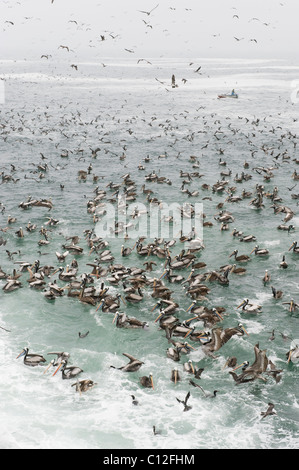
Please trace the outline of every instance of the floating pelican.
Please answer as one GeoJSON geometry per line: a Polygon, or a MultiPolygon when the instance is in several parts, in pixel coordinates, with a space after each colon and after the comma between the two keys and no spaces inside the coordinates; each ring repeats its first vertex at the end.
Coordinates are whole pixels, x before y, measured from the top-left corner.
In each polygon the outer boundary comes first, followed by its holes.
{"type": "Polygon", "coordinates": [[[255,253],[255,255],[260,256],[267,256],[269,254],[269,250],[265,249],[260,249],[258,245],[257,244],[253,250],[252,250],[250,254],[255,253]]]}
{"type": "Polygon", "coordinates": [[[67,366],[67,362],[66,360],[62,360],[55,371],[52,375],[52,376],[56,375],[59,370],[61,370],[62,374],[62,379],[70,379],[75,377],[81,373],[83,372],[83,370],[77,366],[67,366]]]}
{"type": "Polygon", "coordinates": [[[139,378],[140,384],[144,387],[149,388],[153,388],[154,390],[153,375],[154,374],[150,373],[149,376],[143,376],[139,378]]]}
{"type": "Polygon", "coordinates": [[[298,360],[299,358],[299,346],[297,345],[296,345],[286,353],[287,360],[288,364],[290,362],[294,362],[298,360]]]}
{"type": "Polygon", "coordinates": [[[17,359],[20,357],[24,356],[24,364],[30,366],[37,366],[41,364],[42,363],[46,362],[46,360],[42,355],[38,354],[33,354],[35,353],[29,354],[29,348],[24,348],[21,352],[17,357],[17,359]]]}
{"type": "Polygon", "coordinates": [[[234,250],[232,254],[229,257],[229,258],[233,256],[234,256],[235,260],[239,262],[248,262],[250,260],[250,256],[246,255],[241,255],[237,256],[238,252],[238,250],[234,250]]]}
{"type": "Polygon", "coordinates": [[[179,381],[181,381],[181,377],[179,373],[177,368],[174,368],[171,372],[171,381],[175,383],[175,384],[179,381]]]}
{"type": "Polygon", "coordinates": [[[262,307],[259,305],[250,303],[249,300],[250,299],[246,299],[237,307],[238,309],[242,307],[242,311],[248,313],[256,314],[261,312],[262,311],[262,307]]]}
{"type": "Polygon", "coordinates": [[[294,241],[288,251],[291,251],[291,248],[293,252],[297,254],[299,253],[299,246],[297,246],[297,241],[294,241]]]}

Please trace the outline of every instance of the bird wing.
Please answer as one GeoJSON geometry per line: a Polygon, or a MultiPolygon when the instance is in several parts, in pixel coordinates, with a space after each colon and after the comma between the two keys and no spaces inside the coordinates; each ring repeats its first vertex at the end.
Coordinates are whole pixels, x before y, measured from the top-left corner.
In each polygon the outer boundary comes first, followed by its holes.
{"type": "Polygon", "coordinates": [[[135,361],[140,362],[140,361],[131,355],[127,353],[123,353],[123,355],[127,357],[130,361],[130,363],[134,362],[135,361]]]}

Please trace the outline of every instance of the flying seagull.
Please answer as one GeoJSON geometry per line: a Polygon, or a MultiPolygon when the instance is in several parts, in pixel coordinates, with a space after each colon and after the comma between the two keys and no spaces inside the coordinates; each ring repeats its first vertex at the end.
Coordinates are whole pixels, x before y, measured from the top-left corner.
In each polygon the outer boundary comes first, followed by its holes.
{"type": "Polygon", "coordinates": [[[149,16],[152,12],[153,11],[159,6],[159,4],[155,6],[152,10],[148,11],[143,11],[137,10],[140,12],[148,15],[149,16]]]}

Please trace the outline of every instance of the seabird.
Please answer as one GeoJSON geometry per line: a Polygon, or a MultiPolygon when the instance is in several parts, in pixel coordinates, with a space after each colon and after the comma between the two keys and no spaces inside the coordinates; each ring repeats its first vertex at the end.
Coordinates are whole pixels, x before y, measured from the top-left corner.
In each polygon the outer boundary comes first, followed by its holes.
{"type": "Polygon", "coordinates": [[[261,414],[262,418],[260,419],[264,419],[267,416],[271,415],[275,415],[277,414],[276,411],[272,411],[274,410],[274,404],[270,403],[268,403],[268,407],[266,411],[265,412],[261,412],[261,414]]]}
{"type": "Polygon", "coordinates": [[[109,367],[116,369],[121,370],[125,372],[134,372],[139,370],[140,368],[140,367],[145,363],[137,359],[129,354],[125,353],[122,354],[125,356],[129,359],[129,363],[124,366],[118,368],[112,365],[109,367]]]}
{"type": "Polygon", "coordinates": [[[184,412],[189,410],[193,407],[188,405],[187,404],[187,403],[190,397],[190,391],[188,391],[188,392],[184,400],[183,400],[176,398],[176,399],[178,402],[183,404],[184,406],[184,410],[183,410],[184,412]]]}
{"type": "Polygon", "coordinates": [[[20,357],[24,356],[24,364],[30,366],[37,366],[41,364],[42,363],[46,362],[46,360],[42,355],[38,354],[33,354],[35,353],[29,354],[29,348],[24,348],[21,352],[17,357],[17,359],[20,357]]]}
{"type": "Polygon", "coordinates": [[[150,373],[149,376],[143,376],[139,378],[140,384],[144,387],[149,388],[153,388],[154,390],[153,375],[154,374],[150,373]]]}

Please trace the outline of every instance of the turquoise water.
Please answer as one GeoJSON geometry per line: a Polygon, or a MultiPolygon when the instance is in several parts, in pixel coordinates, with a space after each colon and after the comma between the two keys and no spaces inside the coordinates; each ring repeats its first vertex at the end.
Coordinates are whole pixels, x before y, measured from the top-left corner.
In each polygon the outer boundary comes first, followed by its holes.
{"type": "MultiPolygon", "coordinates": [[[[258,246],[270,250],[267,258],[252,255],[244,276],[229,273],[229,286],[203,280],[210,290],[201,305],[225,307],[226,313],[218,327],[234,327],[241,321],[249,335],[234,337],[217,352],[218,359],[206,357],[197,342],[191,345],[196,349],[176,363],[166,356],[167,339],[155,320],[158,314],[150,286],[142,288],[143,300],[138,304],[120,304],[121,311],[149,323],[148,330],[119,329],[112,323],[114,316],[65,295],[53,301],[46,300],[42,292],[28,287],[29,272],[21,273],[22,288],[10,293],[1,290],[0,326],[10,331],[1,330],[1,448],[54,448],[111,449],[294,448],[298,446],[298,363],[287,363],[286,354],[298,336],[298,311],[291,313],[283,302],[298,301],[298,254],[288,251],[298,232],[297,201],[290,196],[299,192],[292,177],[297,159],[298,104],[291,97],[299,66],[281,61],[251,61],[201,60],[203,75],[195,75],[184,59],[152,60],[152,65],[106,58],[107,68],[95,63],[78,63],[78,72],[69,71],[69,64],[1,61],[1,76],[5,78],[5,104],[1,105],[1,172],[14,178],[0,185],[0,202],[6,207],[1,216],[1,229],[7,227],[8,214],[18,219],[0,234],[7,243],[0,247],[1,269],[11,275],[19,260],[32,264],[37,258],[42,266],[67,266],[75,257],[79,265],[78,274],[89,273],[95,257],[88,246],[84,230],[101,230],[101,222],[94,223],[86,204],[95,197],[95,187],[106,191],[105,203],[115,192],[107,187],[108,182],[123,183],[123,176],[129,173],[137,189],[131,210],[138,202],[151,209],[141,188],[144,183],[162,203],[201,203],[205,218],[212,226],[203,228],[204,249],[196,256],[207,265],[200,273],[216,270],[233,261],[229,256],[235,248],[248,256],[256,243],[241,243],[231,234],[234,227],[248,235],[256,235],[258,246]],[[78,378],[94,380],[96,386],[80,396],[71,385],[77,380],[62,380],[60,373],[53,377],[51,369],[44,375],[45,366],[27,367],[17,356],[25,346],[51,361],[50,351],[69,351],[71,365],[77,365],[85,371],[78,378]],[[279,384],[269,375],[266,383],[260,380],[236,386],[224,363],[229,356],[236,356],[239,364],[246,360],[253,362],[256,342],[282,372],[279,384]],[[256,184],[263,184],[265,193],[271,193],[276,185],[281,202],[295,213],[289,223],[296,227],[292,233],[277,230],[286,214],[274,213],[271,199],[264,197],[264,207],[258,210],[248,203],[254,198],[256,184]],[[216,400],[206,399],[200,390],[191,386],[183,365],[189,358],[204,371],[198,383],[208,392],[218,389],[216,400]],[[229,170],[228,187],[235,187],[234,196],[241,196],[243,189],[254,195],[234,203],[226,200],[228,193],[212,193],[211,186],[222,178],[221,172],[229,170]],[[84,254],[76,256],[69,254],[65,263],[58,262],[55,252],[65,252],[66,237],[77,235],[84,254]],[[123,353],[128,353],[145,362],[138,372],[127,373],[111,368],[127,364],[123,353]],[[35,207],[24,211],[18,205],[29,197],[52,199],[53,209],[35,207]],[[187,187],[200,193],[192,198],[181,191],[180,171],[201,173],[201,178],[194,177],[187,187]],[[228,231],[221,231],[216,218],[219,203],[234,215],[228,231]],[[57,226],[49,227],[49,246],[39,247],[40,231],[50,216],[60,221],[57,226]],[[243,314],[237,307],[245,297],[263,307],[258,315],[243,314]],[[172,185],[146,181],[144,177],[153,171],[171,181],[172,185]],[[138,378],[153,372],[154,390],[140,387],[138,378]],[[239,94],[239,100],[217,100],[218,93],[230,92],[233,87],[239,94]],[[266,410],[269,402],[274,403],[277,415],[261,420],[261,412],[266,410]],[[191,410],[185,413],[176,398],[183,399],[189,390],[191,410]],[[272,168],[273,177],[268,182],[256,171],[257,167],[272,168]],[[177,365],[183,379],[175,385],[170,380],[171,371],[177,365]],[[233,179],[243,171],[253,178],[240,184],[233,179]],[[92,168],[85,181],[78,181],[78,170],[86,171],[91,163],[92,168]],[[46,162],[49,167],[41,180],[37,165],[46,162]],[[274,299],[270,285],[284,292],[282,299],[274,299]],[[262,281],[266,268],[271,275],[271,284],[265,287],[262,281]],[[38,229],[30,233],[25,230],[29,219],[38,229]],[[25,237],[19,240],[14,232],[23,226],[25,237]],[[173,90],[170,85],[173,72],[179,86],[173,90]],[[279,268],[284,254],[288,263],[288,269],[279,268]],[[190,156],[195,156],[199,166],[194,169],[190,156]],[[153,424],[163,433],[153,436],[153,424]],[[77,332],[88,332],[88,337],[80,339],[77,332]],[[141,405],[132,406],[132,393],[141,405]],[[95,159],[90,152],[94,148],[100,148],[95,159]],[[226,161],[226,167],[219,166],[219,158],[226,161]],[[10,260],[6,251],[16,252],[10,260]],[[211,185],[209,190],[202,189],[203,184],[211,185]],[[274,328],[275,340],[269,339],[274,328]],[[61,157],[68,149],[69,157],[61,157]],[[281,332],[290,338],[284,341],[281,332]],[[146,170],[137,169],[141,163],[146,170]]],[[[141,268],[146,259],[133,251],[129,257],[121,258],[121,245],[133,247],[136,240],[129,231],[130,240],[107,238],[114,262],[141,268]]],[[[180,305],[175,315],[182,321],[191,317],[187,310],[192,301],[180,283],[170,284],[164,277],[163,282],[172,290],[172,299],[180,305]]],[[[156,263],[153,272],[145,272],[147,279],[163,276],[165,260],[150,256],[156,263]]],[[[122,284],[112,286],[105,275],[94,283],[98,288],[103,281],[111,294],[124,294],[122,284]]],[[[172,258],[187,247],[178,241],[170,250],[172,258]]],[[[139,220],[146,236],[150,221],[145,213],[139,220]]],[[[191,271],[189,267],[175,272],[187,279],[191,271]]],[[[55,279],[63,287],[57,275],[45,279],[47,284],[55,279]]],[[[196,327],[203,330],[202,321],[196,327]]]]}

